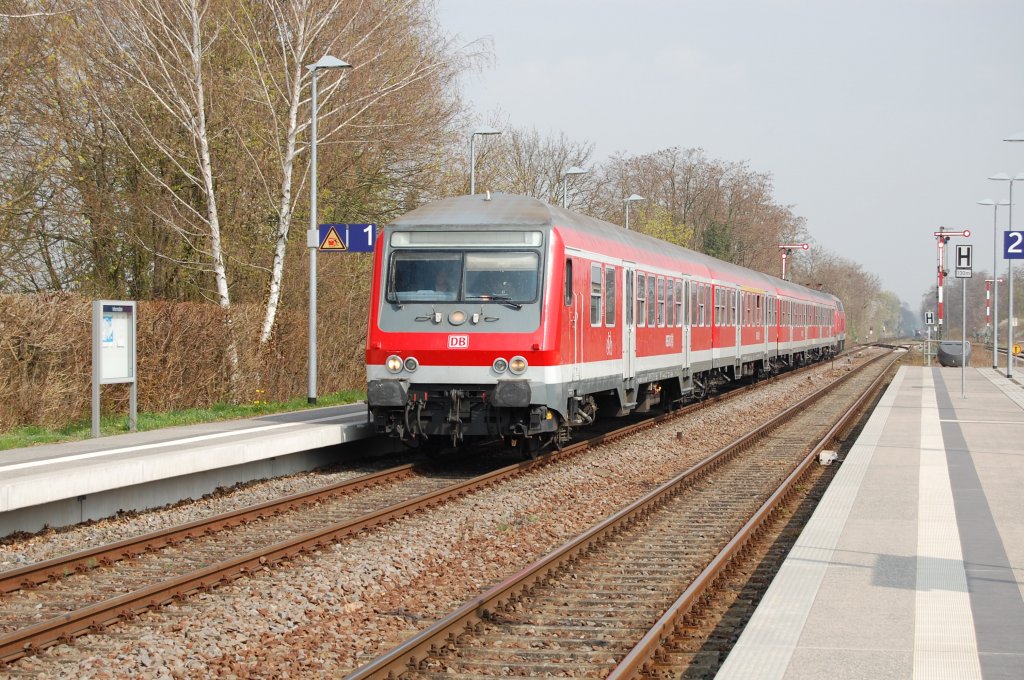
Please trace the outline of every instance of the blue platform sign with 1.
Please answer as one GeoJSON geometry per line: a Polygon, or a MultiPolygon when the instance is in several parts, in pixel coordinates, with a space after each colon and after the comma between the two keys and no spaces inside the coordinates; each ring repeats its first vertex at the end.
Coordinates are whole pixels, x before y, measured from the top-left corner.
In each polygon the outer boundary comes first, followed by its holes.
{"type": "Polygon", "coordinates": [[[1004,259],[1024,259],[1024,231],[1008,231],[1004,233],[1004,259]]]}
{"type": "Polygon", "coordinates": [[[377,224],[352,224],[330,223],[318,225],[319,245],[318,249],[322,251],[359,252],[373,252],[377,233],[377,224]]]}

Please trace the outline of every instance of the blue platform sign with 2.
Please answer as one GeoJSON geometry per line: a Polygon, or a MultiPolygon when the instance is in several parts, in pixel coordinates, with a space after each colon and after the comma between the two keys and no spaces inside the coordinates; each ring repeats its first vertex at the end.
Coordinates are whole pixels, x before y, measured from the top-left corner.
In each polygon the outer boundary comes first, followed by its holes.
{"type": "Polygon", "coordinates": [[[1024,231],[1008,231],[1004,233],[1004,259],[1024,259],[1024,231]]]}
{"type": "Polygon", "coordinates": [[[377,233],[377,224],[352,224],[330,223],[318,225],[319,251],[363,252],[373,252],[377,233]]]}

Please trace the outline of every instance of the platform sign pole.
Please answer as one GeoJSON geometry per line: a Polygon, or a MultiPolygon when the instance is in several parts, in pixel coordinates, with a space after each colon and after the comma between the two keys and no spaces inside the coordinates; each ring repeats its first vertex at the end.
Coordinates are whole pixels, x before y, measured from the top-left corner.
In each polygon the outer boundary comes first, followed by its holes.
{"type": "Polygon", "coordinates": [[[955,277],[961,280],[962,294],[962,335],[961,346],[962,350],[961,371],[961,397],[966,399],[965,384],[966,362],[967,357],[966,318],[966,299],[967,279],[972,278],[973,252],[973,245],[956,245],[955,277]]]}
{"type": "MultiPolygon", "coordinates": [[[[1014,344],[1013,337],[1013,323],[1015,318],[1014,309],[1014,294],[1013,271],[1013,261],[1008,258],[1007,265],[1008,307],[1008,320],[1007,341],[1007,368],[1006,375],[1008,379],[1012,379],[1012,372],[1014,360],[1013,351],[1014,344]]],[[[1008,226],[1007,235],[1013,233],[1013,188],[1014,180],[1010,179],[1009,186],[1008,226]]],[[[1007,248],[1009,252],[1009,245],[1007,248]]]]}
{"type": "Polygon", "coordinates": [[[926,366],[930,368],[931,362],[931,347],[932,341],[931,337],[932,331],[932,326],[930,323],[926,325],[927,330],[926,351],[925,349],[926,366]]]}
{"type": "Polygon", "coordinates": [[[1017,318],[1014,312],[1013,285],[1013,260],[1024,259],[1024,231],[1013,231],[1012,228],[1004,233],[1004,257],[1007,261],[1007,283],[1009,290],[1007,323],[1008,327],[1007,334],[1007,378],[1012,378],[1012,371],[1014,360],[1014,348],[1018,346],[1014,341],[1014,325],[1017,318]]]}
{"type": "Polygon", "coordinates": [[[962,350],[961,375],[961,398],[966,399],[965,383],[966,363],[967,356],[966,347],[967,343],[966,336],[966,291],[967,287],[966,282],[966,278],[961,282],[962,288],[962,340],[961,344],[962,350]]]}

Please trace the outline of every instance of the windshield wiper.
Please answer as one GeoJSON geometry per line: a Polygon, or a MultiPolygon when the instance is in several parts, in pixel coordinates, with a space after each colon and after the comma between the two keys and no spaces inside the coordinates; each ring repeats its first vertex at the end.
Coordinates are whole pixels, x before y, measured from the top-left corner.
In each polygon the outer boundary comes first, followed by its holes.
{"type": "Polygon", "coordinates": [[[403,308],[403,304],[400,299],[397,287],[395,284],[395,273],[392,269],[388,282],[390,288],[390,292],[394,299],[392,301],[390,296],[386,295],[386,299],[393,304],[396,304],[399,309],[403,308]]]}
{"type": "Polygon", "coordinates": [[[495,294],[490,296],[491,300],[497,301],[516,310],[522,309],[523,305],[519,303],[511,301],[511,297],[509,295],[499,294],[495,294]]]}

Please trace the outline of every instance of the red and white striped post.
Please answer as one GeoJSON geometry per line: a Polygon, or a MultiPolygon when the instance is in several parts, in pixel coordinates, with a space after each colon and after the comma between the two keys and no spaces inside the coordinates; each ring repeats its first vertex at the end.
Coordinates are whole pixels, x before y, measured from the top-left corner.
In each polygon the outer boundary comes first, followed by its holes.
{"type": "MultiPolygon", "coordinates": [[[[986,325],[990,328],[992,325],[991,302],[991,292],[993,283],[1003,283],[1003,278],[996,278],[994,279],[985,279],[986,289],[986,325]]],[[[997,329],[993,328],[992,333],[993,341],[996,337],[997,329]]],[[[993,360],[995,363],[995,358],[993,360]]]]}
{"type": "Polygon", "coordinates": [[[991,327],[991,287],[992,279],[985,279],[986,287],[986,325],[991,327]]]}

